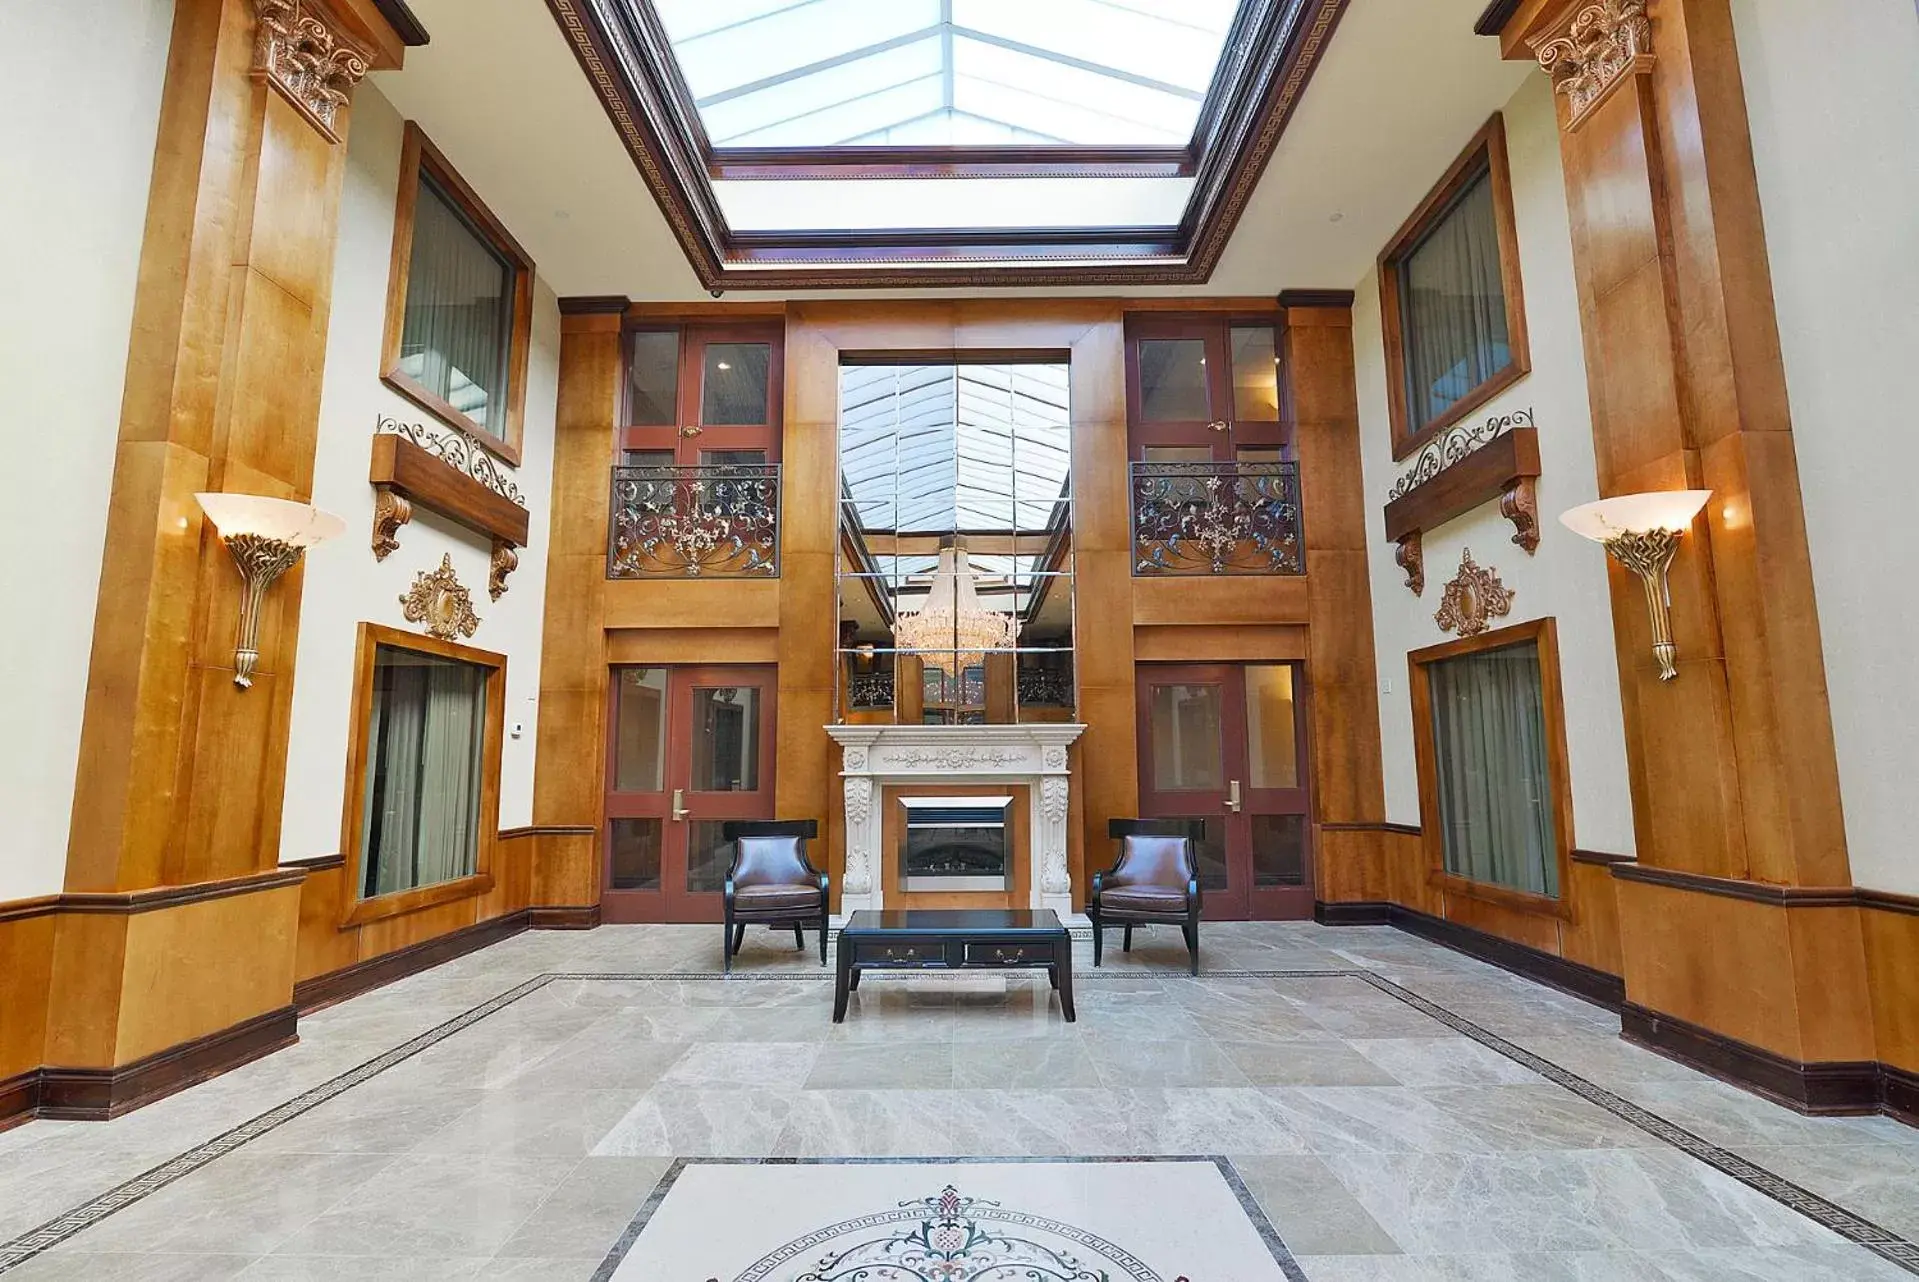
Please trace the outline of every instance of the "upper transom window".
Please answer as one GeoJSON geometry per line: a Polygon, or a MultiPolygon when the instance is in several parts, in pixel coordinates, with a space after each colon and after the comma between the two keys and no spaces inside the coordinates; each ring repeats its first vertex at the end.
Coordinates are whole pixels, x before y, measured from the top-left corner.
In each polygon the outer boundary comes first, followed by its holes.
{"type": "Polygon", "coordinates": [[[844,0],[654,0],[709,140],[715,148],[919,147],[1045,145],[1183,147],[1191,141],[1239,4],[1237,0],[844,0]]]}

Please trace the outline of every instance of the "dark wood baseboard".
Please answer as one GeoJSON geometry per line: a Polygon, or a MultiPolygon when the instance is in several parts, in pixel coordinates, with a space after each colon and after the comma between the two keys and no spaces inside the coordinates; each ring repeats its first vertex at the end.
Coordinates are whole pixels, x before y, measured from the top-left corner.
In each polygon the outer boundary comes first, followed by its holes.
{"type": "Polygon", "coordinates": [[[1397,904],[1378,901],[1345,902],[1322,902],[1315,904],[1315,921],[1330,926],[1387,924],[1615,1011],[1624,1004],[1624,979],[1606,972],[1397,904]]]}
{"type": "Polygon", "coordinates": [[[39,1070],[37,1117],[68,1120],[108,1120],[297,1042],[297,1009],[290,1005],[113,1069],[48,1067],[39,1070]]]}
{"type": "Polygon", "coordinates": [[[35,1116],[40,1097],[41,1074],[38,1068],[0,1081],[0,1132],[30,1120],[35,1116]]]}
{"type": "Polygon", "coordinates": [[[441,936],[296,983],[293,992],[294,1004],[304,1015],[428,969],[503,940],[529,928],[528,913],[524,910],[468,926],[441,936]]]}
{"type": "Polygon", "coordinates": [[[1621,1010],[1622,1036],[1627,1040],[1809,1114],[1854,1114],[1878,1112],[1885,1099],[1884,1075],[1890,1067],[1871,1061],[1827,1062],[1800,1062],[1703,1027],[1629,1002],[1621,1010]]]}
{"type": "Polygon", "coordinates": [[[1919,1074],[1882,1062],[1879,1066],[1881,1078],[1881,1104],[1887,1114],[1910,1126],[1919,1127],[1919,1074]]]}
{"type": "Polygon", "coordinates": [[[531,927],[535,929],[552,930],[588,930],[600,927],[602,920],[602,910],[599,904],[575,906],[536,906],[529,910],[531,927]]]}
{"type": "Polygon", "coordinates": [[[1390,911],[1392,906],[1385,902],[1373,901],[1326,902],[1321,900],[1314,905],[1314,919],[1319,924],[1333,926],[1366,925],[1386,925],[1391,923],[1390,911]]]}

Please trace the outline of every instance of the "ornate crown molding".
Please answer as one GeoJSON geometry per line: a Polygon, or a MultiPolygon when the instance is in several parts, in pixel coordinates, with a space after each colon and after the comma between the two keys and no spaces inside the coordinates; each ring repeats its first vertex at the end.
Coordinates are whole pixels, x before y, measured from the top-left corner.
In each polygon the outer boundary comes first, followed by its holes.
{"type": "Polygon", "coordinates": [[[369,71],[372,57],[346,34],[335,14],[317,0],[253,0],[257,19],[253,74],[273,87],[333,144],[342,141],[336,127],[340,110],[347,105],[353,88],[369,71]]]}
{"type": "Polygon", "coordinates": [[[1441,629],[1464,638],[1486,632],[1491,618],[1508,616],[1515,593],[1504,586],[1495,571],[1477,566],[1469,549],[1463,549],[1459,572],[1446,585],[1441,606],[1433,618],[1441,629]]]}
{"type": "Polygon", "coordinates": [[[1565,128],[1575,131],[1601,102],[1631,77],[1648,71],[1653,64],[1652,27],[1646,13],[1646,0],[1596,0],[1576,7],[1567,23],[1528,42],[1542,68],[1551,76],[1557,91],[1567,97],[1571,111],[1565,128]]]}
{"type": "Polygon", "coordinates": [[[405,619],[409,622],[423,624],[428,634],[439,639],[450,641],[474,635],[481,620],[473,612],[470,592],[459,582],[449,554],[444,554],[441,568],[419,572],[411,589],[399,597],[405,619]]]}

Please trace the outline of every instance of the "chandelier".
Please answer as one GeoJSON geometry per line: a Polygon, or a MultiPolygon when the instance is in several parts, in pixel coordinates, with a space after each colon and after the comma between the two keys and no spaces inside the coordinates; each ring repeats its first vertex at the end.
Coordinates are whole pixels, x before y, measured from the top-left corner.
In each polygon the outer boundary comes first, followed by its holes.
{"type": "MultiPolygon", "coordinates": [[[[985,652],[1012,649],[1019,627],[1013,615],[985,607],[979,601],[976,588],[977,580],[964,545],[956,542],[954,546],[942,547],[928,596],[916,612],[899,616],[894,625],[895,642],[903,650],[953,652],[953,676],[983,664],[985,652]]],[[[946,653],[926,656],[926,661],[945,667],[946,653]]]]}

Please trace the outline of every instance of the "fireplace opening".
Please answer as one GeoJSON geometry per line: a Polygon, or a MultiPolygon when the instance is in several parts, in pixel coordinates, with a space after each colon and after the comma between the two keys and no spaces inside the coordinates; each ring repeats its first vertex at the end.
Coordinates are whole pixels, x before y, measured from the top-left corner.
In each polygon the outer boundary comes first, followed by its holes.
{"type": "Polygon", "coordinates": [[[1011,863],[1009,809],[1013,799],[1005,796],[974,797],[901,798],[906,814],[904,849],[902,853],[902,889],[908,892],[1004,892],[1010,889],[1011,863]]]}

